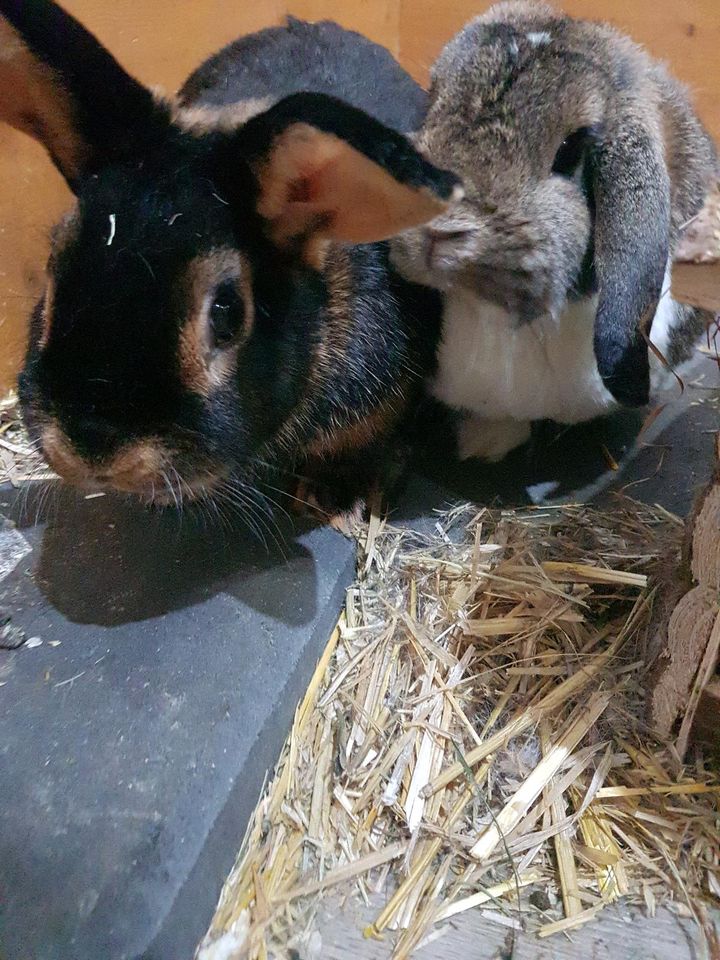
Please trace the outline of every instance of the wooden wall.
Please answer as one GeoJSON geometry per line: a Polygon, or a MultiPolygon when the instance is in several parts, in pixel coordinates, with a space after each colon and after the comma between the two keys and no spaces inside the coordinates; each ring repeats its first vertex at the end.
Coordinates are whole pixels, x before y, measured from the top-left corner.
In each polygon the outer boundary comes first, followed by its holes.
{"type": "MultiPolygon", "coordinates": [[[[129,70],[143,81],[173,90],[204,57],[238,35],[281,21],[286,12],[309,19],[331,18],[360,31],[388,47],[421,82],[427,78],[428,69],[444,42],[467,20],[490,5],[476,0],[281,0],[64,0],[65,7],[77,16],[112,50],[129,70]]],[[[46,230],[71,201],[63,183],[38,146],[22,135],[0,126],[0,391],[11,384],[23,348],[27,314],[40,288],[46,250],[46,230]]],[[[720,55],[720,0],[559,0],[561,7],[576,15],[612,20],[648,46],[654,54],[669,61],[677,74],[692,87],[699,110],[716,137],[720,140],[720,55]]]]}

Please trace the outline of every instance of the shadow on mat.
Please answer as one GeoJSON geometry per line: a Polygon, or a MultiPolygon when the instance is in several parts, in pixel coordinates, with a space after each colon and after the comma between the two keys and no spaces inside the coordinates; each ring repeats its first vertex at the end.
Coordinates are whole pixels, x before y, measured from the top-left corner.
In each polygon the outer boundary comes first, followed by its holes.
{"type": "Polygon", "coordinates": [[[173,511],[156,512],[112,495],[87,500],[59,482],[49,492],[36,485],[18,495],[6,514],[34,542],[36,556],[35,581],[48,601],[72,622],[113,626],[152,618],[200,603],[217,593],[226,593],[257,610],[289,625],[311,622],[315,615],[316,578],[314,557],[298,538],[311,529],[312,524],[293,522],[282,516],[256,518],[257,531],[249,530],[240,517],[211,520],[189,512],[180,515],[173,511]],[[295,594],[299,580],[303,581],[301,594],[308,600],[301,607],[287,604],[282,587],[282,568],[291,567],[295,594]],[[261,574],[278,569],[270,580],[261,574]]]}

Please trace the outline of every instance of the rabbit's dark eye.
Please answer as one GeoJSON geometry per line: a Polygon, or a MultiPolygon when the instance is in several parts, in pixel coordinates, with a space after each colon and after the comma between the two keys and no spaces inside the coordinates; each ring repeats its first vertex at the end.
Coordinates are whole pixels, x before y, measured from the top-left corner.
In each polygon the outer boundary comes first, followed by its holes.
{"type": "Polygon", "coordinates": [[[568,177],[573,177],[582,163],[589,143],[590,133],[589,128],[580,128],[565,138],[556,153],[552,168],[553,174],[568,177]]]}
{"type": "Polygon", "coordinates": [[[245,309],[243,301],[233,281],[225,281],[217,290],[209,312],[210,327],[214,345],[221,348],[234,340],[243,327],[245,315],[245,309]]]}

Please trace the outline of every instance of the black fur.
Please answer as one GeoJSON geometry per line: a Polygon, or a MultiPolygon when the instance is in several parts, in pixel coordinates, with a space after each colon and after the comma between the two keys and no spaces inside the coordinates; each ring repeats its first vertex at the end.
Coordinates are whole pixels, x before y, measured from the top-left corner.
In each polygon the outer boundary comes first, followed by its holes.
{"type": "Polygon", "coordinates": [[[385,51],[331,24],[315,29],[296,21],[233,44],[190,79],[182,96],[213,103],[213,81],[224,104],[236,84],[248,81],[247,91],[285,94],[294,81],[282,74],[301,58],[303,82],[312,92],[294,94],[234,133],[190,134],[171,124],[163,108],[146,106],[134,83],[76,22],[45,0],[23,5],[0,0],[0,10],[13,18],[38,56],[61,73],[82,120],[81,132],[101,141],[103,128],[85,88],[90,76],[107,81],[102,105],[119,110],[127,93],[131,98],[133,122],[149,124],[144,135],[136,124],[109,161],[91,165],[77,183],[78,211],[68,236],[61,235],[49,262],[55,299],[47,344],[41,348],[42,319],[36,310],[19,391],[27,424],[37,436],[48,423],[57,423],[85,462],[101,464],[134,441],[151,438],[171,450],[177,473],[197,476],[217,470],[239,478],[254,472],[259,462],[271,460],[284,471],[315,475],[325,486],[335,477],[338,485],[333,504],[345,509],[365,491],[390,445],[402,412],[432,366],[439,325],[438,296],[400,279],[390,268],[385,243],[350,248],[349,304],[340,324],[347,343],[331,352],[332,376],[317,377],[317,354],[337,336],[337,308],[331,309],[327,276],[269,240],[255,205],[257,186],[251,167],[289,122],[304,121],[347,140],[401,181],[447,197],[457,180],[423,161],[404,138],[359,109],[390,117],[396,130],[413,127],[425,96],[385,51]],[[254,323],[248,340],[241,346],[233,378],[205,398],[183,386],[178,361],[181,335],[189,317],[188,269],[191,262],[224,247],[242,252],[253,277],[254,323]],[[380,437],[362,448],[312,458],[307,451],[334,431],[351,428],[379,407],[398,406],[380,437]],[[323,94],[341,64],[345,72],[337,77],[337,92],[354,94],[350,106],[323,94]],[[73,51],[88,52],[88,68],[65,65],[65,42],[73,51]],[[343,59],[337,63],[329,37],[342,36],[343,59]]]}
{"type": "Polygon", "coordinates": [[[442,199],[449,199],[459,180],[453,173],[435,170],[430,179],[427,164],[404,136],[394,132],[365,112],[328,95],[307,92],[290,95],[264,112],[250,119],[238,132],[237,143],[242,154],[252,161],[267,155],[274,139],[291,125],[300,122],[309,124],[322,131],[343,139],[355,149],[383,168],[402,184],[420,188],[431,183],[433,191],[442,199]]]}
{"type": "Polygon", "coordinates": [[[406,133],[419,129],[427,108],[427,94],[401,69],[388,51],[355,32],[349,31],[330,21],[311,24],[289,16],[285,26],[268,28],[237,40],[212,57],[189,77],[179,95],[184,105],[223,106],[247,99],[282,98],[297,93],[309,91],[331,95],[365,112],[393,129],[406,133]]]}
{"type": "MultiPolygon", "coordinates": [[[[105,165],[121,158],[141,140],[147,145],[163,140],[167,131],[167,117],[165,112],[154,100],[150,91],[131,78],[114,59],[78,21],[50,0],[0,0],[0,14],[10,22],[40,61],[50,68],[67,91],[72,91],[73,120],[89,151],[86,173],[90,175],[105,165]]],[[[71,188],[76,192],[80,185],[67,171],[61,169],[71,188]]]]}
{"type": "Polygon", "coordinates": [[[44,352],[39,350],[36,337],[31,336],[26,365],[20,379],[20,397],[32,425],[34,409],[53,412],[82,455],[102,457],[137,437],[167,432],[167,425],[175,420],[180,428],[198,429],[197,404],[180,392],[176,359],[179,334],[186,317],[187,305],[183,292],[187,266],[193,258],[216,247],[236,244],[236,226],[231,211],[219,198],[216,185],[208,175],[207,143],[192,141],[181,150],[169,144],[150,158],[113,166],[86,180],[78,196],[79,225],[75,239],[52,255],[50,270],[56,291],[51,334],[44,352]],[[116,232],[112,245],[108,245],[111,214],[116,218],[116,232]]]}

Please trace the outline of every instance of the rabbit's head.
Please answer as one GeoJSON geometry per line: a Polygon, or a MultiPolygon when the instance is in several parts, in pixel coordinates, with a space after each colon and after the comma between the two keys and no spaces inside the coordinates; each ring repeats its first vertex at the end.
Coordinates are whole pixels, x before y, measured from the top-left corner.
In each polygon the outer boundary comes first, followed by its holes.
{"type": "Polygon", "coordinates": [[[607,27],[564,17],[542,4],[504,2],[470,24],[448,44],[433,69],[430,112],[416,142],[426,157],[455,171],[464,181],[465,197],[427,226],[412,229],[393,242],[393,259],[405,275],[444,290],[463,286],[507,309],[510,323],[524,324],[544,315],[558,315],[572,298],[598,295],[595,343],[597,363],[606,386],[618,400],[632,405],[647,403],[649,387],[648,351],[644,337],[657,305],[670,253],[672,211],[668,140],[690,158],[682,175],[700,198],[709,155],[708,141],[676,87],[634,43],[607,27]],[[663,98],[669,90],[675,116],[663,98]]]}
{"type": "Polygon", "coordinates": [[[457,182],[425,161],[404,138],[363,113],[326,95],[298,94],[272,104],[239,105],[210,117],[160,99],[130,77],[83,27],[49,0],[0,1],[0,118],[41,140],[76,196],[76,206],[54,232],[45,295],[33,317],[27,360],[20,379],[20,396],[28,425],[52,466],[66,479],[88,489],[111,487],[160,503],[179,495],[200,496],[248,461],[280,430],[307,391],[322,352],[320,318],[331,296],[325,274],[337,245],[370,243],[431,218],[443,210],[457,182]]]}

